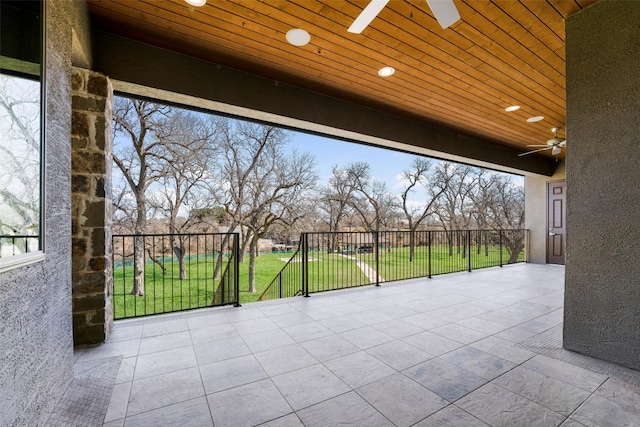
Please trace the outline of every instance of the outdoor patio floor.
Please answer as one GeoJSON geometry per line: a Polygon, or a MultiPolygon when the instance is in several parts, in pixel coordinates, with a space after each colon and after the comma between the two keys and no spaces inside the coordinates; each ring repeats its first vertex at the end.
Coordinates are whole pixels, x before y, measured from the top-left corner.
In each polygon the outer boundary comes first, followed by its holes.
{"type": "Polygon", "coordinates": [[[108,360],[113,376],[103,376],[109,383],[104,412],[96,416],[106,426],[335,426],[538,426],[640,426],[640,372],[561,350],[564,273],[562,266],[520,264],[511,266],[426,278],[281,300],[117,322],[110,340],[102,346],[76,351],[76,373],[108,360]]]}

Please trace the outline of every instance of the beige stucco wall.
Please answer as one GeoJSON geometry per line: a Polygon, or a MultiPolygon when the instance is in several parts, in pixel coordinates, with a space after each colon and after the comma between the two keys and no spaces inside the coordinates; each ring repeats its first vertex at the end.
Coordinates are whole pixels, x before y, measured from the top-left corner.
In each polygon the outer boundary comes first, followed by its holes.
{"type": "Polygon", "coordinates": [[[542,264],[546,264],[546,248],[548,231],[547,228],[547,182],[564,180],[566,176],[565,165],[565,161],[560,161],[553,176],[551,177],[542,177],[538,175],[529,175],[525,176],[525,228],[529,230],[528,252],[527,257],[528,262],[542,264]]]}

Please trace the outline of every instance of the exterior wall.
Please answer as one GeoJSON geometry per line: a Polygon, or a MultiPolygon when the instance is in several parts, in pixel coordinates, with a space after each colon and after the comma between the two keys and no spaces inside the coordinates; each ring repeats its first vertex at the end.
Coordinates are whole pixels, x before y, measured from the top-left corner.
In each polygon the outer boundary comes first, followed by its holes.
{"type": "Polygon", "coordinates": [[[564,337],[565,348],[640,369],[640,305],[638,247],[640,240],[640,190],[638,175],[640,168],[640,152],[638,145],[640,122],[640,2],[628,1],[600,1],[567,19],[567,112],[570,156],[567,163],[567,250],[564,337]]]}
{"type": "Polygon", "coordinates": [[[72,246],[73,331],[75,346],[105,342],[112,328],[113,318],[111,299],[113,280],[111,261],[112,244],[111,153],[111,111],[113,92],[109,80],[103,75],[74,67],[72,79],[73,92],[72,105],[72,246]]]}
{"type": "Polygon", "coordinates": [[[46,5],[46,145],[44,154],[46,191],[44,197],[45,208],[43,213],[45,248],[45,260],[31,265],[0,274],[0,397],[0,426],[30,426],[45,425],[48,414],[73,378],[73,352],[71,310],[71,266],[70,177],[71,173],[70,148],[71,93],[70,68],[71,41],[70,20],[75,1],[47,0],[46,5]]]}
{"type": "Polygon", "coordinates": [[[561,161],[558,165],[554,174],[552,177],[542,177],[529,175],[525,176],[525,228],[529,230],[528,253],[528,262],[540,264],[545,264],[547,261],[546,255],[548,230],[547,229],[547,182],[554,181],[564,180],[566,176],[565,171],[565,162],[561,161]]]}

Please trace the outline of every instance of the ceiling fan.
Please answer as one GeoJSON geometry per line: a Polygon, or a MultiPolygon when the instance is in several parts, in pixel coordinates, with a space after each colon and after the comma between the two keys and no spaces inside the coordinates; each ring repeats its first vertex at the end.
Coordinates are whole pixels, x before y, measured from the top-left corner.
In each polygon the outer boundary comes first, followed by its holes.
{"type": "Polygon", "coordinates": [[[542,148],[538,148],[534,150],[519,154],[519,156],[522,156],[534,153],[551,149],[551,154],[555,156],[561,153],[561,147],[566,147],[566,139],[558,138],[557,134],[559,130],[558,126],[551,129],[554,134],[554,138],[548,140],[545,145],[526,145],[531,148],[538,147],[544,147],[542,148]]]}
{"type": "MultiPolygon", "coordinates": [[[[426,0],[431,10],[443,29],[447,28],[460,19],[460,15],[455,5],[453,0],[426,0]]],[[[380,12],[390,0],[371,0],[369,3],[349,28],[348,32],[359,34],[363,31],[380,12]]]]}

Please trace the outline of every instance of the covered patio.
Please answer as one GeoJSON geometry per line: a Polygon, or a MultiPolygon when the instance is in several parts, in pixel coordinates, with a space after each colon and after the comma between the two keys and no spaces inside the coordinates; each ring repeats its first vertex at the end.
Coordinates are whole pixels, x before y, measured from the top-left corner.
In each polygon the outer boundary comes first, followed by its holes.
{"type": "Polygon", "coordinates": [[[114,426],[159,425],[228,426],[320,426],[341,425],[386,426],[504,426],[610,426],[636,425],[640,415],[640,372],[562,349],[564,266],[520,264],[369,287],[245,305],[116,322],[107,344],[75,351],[75,379],[49,420],[51,425],[80,424],[114,426]]]}

